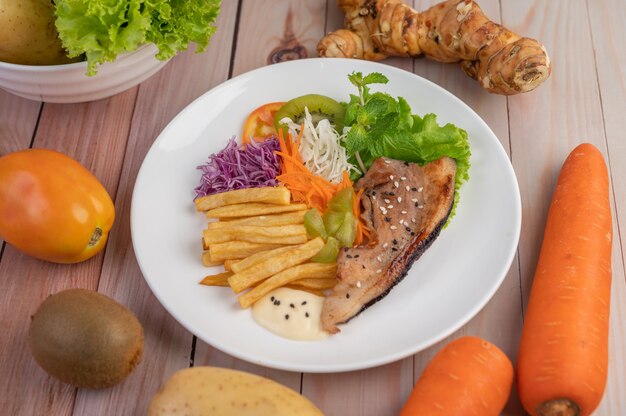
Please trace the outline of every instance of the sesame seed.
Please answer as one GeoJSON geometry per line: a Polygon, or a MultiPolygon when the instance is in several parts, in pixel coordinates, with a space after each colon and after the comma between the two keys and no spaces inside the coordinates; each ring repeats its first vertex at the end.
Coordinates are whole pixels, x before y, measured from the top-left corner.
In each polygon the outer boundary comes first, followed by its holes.
{"type": "Polygon", "coordinates": [[[406,179],[406,177],[401,177],[400,179],[403,181],[407,180],[406,179]]]}
{"type": "Polygon", "coordinates": [[[411,218],[411,220],[414,224],[416,221],[416,219],[415,218],[411,218]]]}
{"type": "Polygon", "coordinates": [[[388,160],[385,160],[384,162],[385,164],[389,164],[392,162],[388,160]]]}
{"type": "Polygon", "coordinates": [[[414,202],[418,202],[418,199],[416,198],[412,198],[411,201],[414,202]]]}
{"type": "Polygon", "coordinates": [[[357,281],[356,286],[357,288],[361,288],[361,281],[357,281]]]}
{"type": "Polygon", "coordinates": [[[393,224],[390,228],[393,230],[396,230],[398,228],[394,225],[393,224]]]}
{"type": "Polygon", "coordinates": [[[307,312],[305,312],[305,317],[309,318],[307,317],[309,317],[309,313],[307,312]]]}
{"type": "Polygon", "coordinates": [[[384,199],[384,202],[388,204],[390,203],[390,200],[388,199],[384,199]]]}
{"type": "Polygon", "coordinates": [[[383,248],[387,248],[388,247],[388,243],[384,243],[383,246],[383,248]]]}
{"type": "Polygon", "coordinates": [[[407,214],[407,211],[403,210],[402,212],[401,210],[401,214],[407,214]]]}
{"type": "Polygon", "coordinates": [[[395,206],[391,205],[388,205],[387,208],[389,209],[391,209],[395,206]]]}
{"type": "Polygon", "coordinates": [[[410,191],[410,187],[408,185],[406,186],[405,187],[406,191],[410,191]]]}
{"type": "Polygon", "coordinates": [[[381,273],[382,271],[382,269],[378,269],[377,268],[376,273],[381,273]]]}
{"type": "Polygon", "coordinates": [[[397,189],[399,187],[399,183],[396,181],[394,181],[394,185],[397,189]]]}
{"type": "Polygon", "coordinates": [[[390,180],[394,181],[392,180],[394,180],[394,176],[392,175],[389,176],[390,180]]]}
{"type": "Polygon", "coordinates": [[[303,305],[303,306],[307,304],[307,301],[303,301],[302,303],[301,301],[301,305],[303,305]]]}
{"type": "Polygon", "coordinates": [[[289,315],[287,313],[285,316],[285,320],[288,320],[289,319],[289,315]]]}
{"type": "Polygon", "coordinates": [[[383,212],[387,210],[382,206],[379,206],[379,209],[383,212]]]}
{"type": "Polygon", "coordinates": [[[372,196],[372,200],[376,200],[376,196],[372,196]]]}
{"type": "Polygon", "coordinates": [[[421,192],[423,191],[423,187],[419,187],[421,188],[417,188],[419,189],[416,191],[421,192]]]}
{"type": "Polygon", "coordinates": [[[402,197],[398,197],[397,200],[398,203],[401,203],[402,201],[402,197]]]}
{"type": "Polygon", "coordinates": [[[423,209],[424,207],[424,205],[419,205],[418,207],[419,209],[423,209]]]}
{"type": "Polygon", "coordinates": [[[291,302],[289,306],[292,308],[295,308],[295,305],[292,303],[291,302]]]}
{"type": "Polygon", "coordinates": [[[382,260],[380,256],[377,256],[376,258],[378,262],[382,262],[382,260]]]}
{"type": "Polygon", "coordinates": [[[275,297],[274,296],[270,296],[272,297],[270,298],[273,303],[275,299],[275,297]]]}

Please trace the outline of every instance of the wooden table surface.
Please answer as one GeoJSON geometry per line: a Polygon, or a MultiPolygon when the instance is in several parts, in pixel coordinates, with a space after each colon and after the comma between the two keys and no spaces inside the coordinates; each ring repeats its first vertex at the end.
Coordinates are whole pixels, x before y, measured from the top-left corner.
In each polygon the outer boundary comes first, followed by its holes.
{"type": "MultiPolygon", "coordinates": [[[[626,287],[622,232],[626,218],[626,70],[626,6],[623,0],[515,1],[481,0],[480,5],[491,18],[524,35],[542,40],[553,59],[553,75],[534,92],[510,97],[490,95],[457,67],[421,59],[388,59],[384,63],[412,71],[443,86],[471,106],[492,128],[511,158],[520,186],[523,211],[523,225],[517,255],[503,284],[485,308],[453,336],[424,351],[391,364],[367,370],[336,374],[303,374],[264,368],[233,358],[194,338],[164,310],[145,283],[132,250],[129,220],[130,203],[137,172],[148,149],[165,125],[193,99],[233,76],[282,60],[314,57],[316,42],[327,32],[341,26],[342,16],[334,0],[224,0],[216,33],[207,52],[199,55],[188,51],[177,56],[152,78],[132,89],[108,99],[83,104],[47,104],[21,99],[0,90],[0,155],[27,147],[56,149],[80,161],[100,179],[115,201],[117,217],[106,250],[88,261],[74,265],[59,265],[31,259],[0,240],[0,322],[0,415],[144,415],[149,400],[167,378],[177,370],[193,365],[214,365],[253,372],[275,380],[306,395],[328,415],[396,415],[430,357],[448,340],[467,334],[480,336],[498,345],[515,362],[525,308],[538,255],[549,202],[563,159],[580,142],[592,142],[604,153],[610,169],[614,235],[610,338],[610,367],[606,392],[596,415],[626,416],[626,287]],[[25,342],[30,316],[47,295],[76,286],[100,291],[130,308],[142,322],[146,335],[144,360],[126,380],[113,388],[97,391],[72,388],[48,376],[35,363],[25,342]]],[[[524,414],[514,389],[504,415],[524,414]]],[[[414,6],[421,10],[436,1],[415,1],[414,6]]]]}

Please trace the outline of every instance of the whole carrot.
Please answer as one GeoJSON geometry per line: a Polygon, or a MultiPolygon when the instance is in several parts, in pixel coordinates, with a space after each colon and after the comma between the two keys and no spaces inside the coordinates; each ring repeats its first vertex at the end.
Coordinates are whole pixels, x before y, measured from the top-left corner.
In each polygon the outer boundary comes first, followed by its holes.
{"type": "Polygon", "coordinates": [[[549,211],[543,242],[533,283],[523,329],[517,365],[519,394],[524,407],[532,415],[543,415],[587,416],[596,408],[602,398],[606,383],[608,356],[608,335],[610,300],[612,230],[607,169],[601,153],[592,144],[581,144],[573,150],[563,165],[549,211]]]}
{"type": "Polygon", "coordinates": [[[513,365],[506,355],[494,345],[480,338],[465,336],[449,343],[435,355],[422,374],[401,412],[401,416],[462,416],[469,415],[484,416],[499,415],[506,403],[510,393],[513,380],[513,365]]]}

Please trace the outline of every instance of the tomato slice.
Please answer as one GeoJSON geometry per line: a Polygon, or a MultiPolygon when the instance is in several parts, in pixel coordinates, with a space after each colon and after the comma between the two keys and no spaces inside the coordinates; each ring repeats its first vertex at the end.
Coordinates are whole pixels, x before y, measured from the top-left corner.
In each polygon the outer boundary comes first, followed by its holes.
{"type": "Polygon", "coordinates": [[[272,102],[259,107],[250,113],[244,124],[243,130],[242,141],[244,144],[249,143],[252,138],[256,141],[262,140],[267,137],[276,134],[276,131],[274,127],[274,116],[278,109],[283,106],[286,102],[272,102]]]}

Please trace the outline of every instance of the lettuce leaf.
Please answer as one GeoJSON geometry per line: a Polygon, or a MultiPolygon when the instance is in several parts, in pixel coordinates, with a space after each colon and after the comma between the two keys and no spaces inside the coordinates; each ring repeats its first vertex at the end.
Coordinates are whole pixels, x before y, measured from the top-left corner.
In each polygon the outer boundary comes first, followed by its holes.
{"type": "MultiPolygon", "coordinates": [[[[456,159],[457,169],[455,180],[455,199],[453,209],[449,218],[453,217],[459,198],[459,190],[462,184],[469,179],[469,172],[471,151],[466,131],[452,124],[441,126],[437,123],[436,114],[427,114],[422,117],[412,114],[410,107],[404,98],[400,97],[396,99],[387,94],[379,92],[371,93],[367,85],[377,83],[387,83],[387,78],[378,73],[369,74],[365,76],[358,72],[349,75],[349,81],[358,88],[358,95],[350,95],[350,102],[346,104],[345,124],[349,129],[343,144],[350,158],[350,162],[361,167],[362,172],[367,170],[375,159],[382,156],[423,165],[445,156],[456,159]]],[[[352,174],[352,179],[356,180],[362,173],[352,174]]]]}
{"type": "Polygon", "coordinates": [[[84,54],[88,62],[88,75],[94,75],[98,65],[108,61],[113,61],[120,54],[132,51],[146,43],[154,43],[159,50],[156,57],[165,61],[180,51],[187,49],[191,41],[197,44],[197,52],[203,52],[216,29],[214,24],[219,12],[221,0],[57,0],[55,13],[56,17],[56,26],[63,45],[70,57],[76,57],[84,54]]]}

